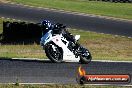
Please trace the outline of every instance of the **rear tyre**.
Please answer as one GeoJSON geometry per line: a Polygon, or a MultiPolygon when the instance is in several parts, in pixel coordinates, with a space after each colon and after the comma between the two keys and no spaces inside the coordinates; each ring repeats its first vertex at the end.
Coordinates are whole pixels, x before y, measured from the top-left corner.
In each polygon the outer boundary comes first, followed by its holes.
{"type": "Polygon", "coordinates": [[[54,44],[50,43],[46,45],[45,50],[46,55],[51,61],[55,63],[59,63],[62,62],[63,58],[63,54],[61,48],[60,48],[54,44]],[[54,46],[54,50],[53,48],[54,46]]]}

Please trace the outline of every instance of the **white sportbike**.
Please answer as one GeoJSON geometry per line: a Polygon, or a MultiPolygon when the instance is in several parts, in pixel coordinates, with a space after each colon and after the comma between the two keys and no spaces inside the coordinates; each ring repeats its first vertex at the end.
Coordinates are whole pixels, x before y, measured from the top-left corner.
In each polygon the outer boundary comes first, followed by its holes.
{"type": "MultiPolygon", "coordinates": [[[[52,62],[59,63],[65,61],[75,61],[83,63],[88,63],[90,62],[92,58],[91,54],[88,49],[85,48],[79,44],[78,48],[76,49],[75,50],[76,44],[72,43],[74,42],[69,41],[64,37],[62,33],[58,34],[53,34],[53,30],[50,30],[46,33],[45,33],[41,39],[40,43],[41,45],[45,51],[46,55],[52,62]]],[[[80,35],[76,35],[74,36],[76,41],[78,41],[80,37],[80,35]]]]}

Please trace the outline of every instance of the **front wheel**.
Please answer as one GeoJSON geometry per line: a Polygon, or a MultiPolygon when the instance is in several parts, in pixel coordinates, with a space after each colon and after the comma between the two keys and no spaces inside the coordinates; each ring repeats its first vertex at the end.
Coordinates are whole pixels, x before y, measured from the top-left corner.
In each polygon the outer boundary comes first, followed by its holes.
{"type": "Polygon", "coordinates": [[[46,55],[52,62],[57,63],[62,62],[63,58],[63,54],[61,49],[57,46],[55,44],[49,43],[51,44],[47,44],[45,48],[45,51],[46,55]]]}
{"type": "Polygon", "coordinates": [[[91,54],[88,50],[84,50],[86,51],[80,55],[80,61],[82,64],[86,64],[90,62],[91,62],[92,58],[91,54]]]}

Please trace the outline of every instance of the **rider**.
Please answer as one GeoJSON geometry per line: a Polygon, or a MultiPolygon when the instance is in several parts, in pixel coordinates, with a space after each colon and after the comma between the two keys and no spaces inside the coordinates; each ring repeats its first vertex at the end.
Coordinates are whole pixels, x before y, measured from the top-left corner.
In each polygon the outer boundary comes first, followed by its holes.
{"type": "Polygon", "coordinates": [[[53,24],[49,21],[47,20],[45,20],[41,22],[42,35],[43,35],[49,30],[53,30],[53,33],[58,33],[56,34],[61,33],[62,33],[66,39],[75,43],[76,43],[75,37],[70,33],[68,31],[65,27],[67,27],[62,25],[64,24],[58,24],[60,23],[54,24],[53,24]]]}
{"type": "Polygon", "coordinates": [[[46,20],[45,20],[41,22],[42,35],[43,36],[46,32],[47,34],[47,31],[51,30],[53,25],[52,25],[50,21],[46,20]]]}

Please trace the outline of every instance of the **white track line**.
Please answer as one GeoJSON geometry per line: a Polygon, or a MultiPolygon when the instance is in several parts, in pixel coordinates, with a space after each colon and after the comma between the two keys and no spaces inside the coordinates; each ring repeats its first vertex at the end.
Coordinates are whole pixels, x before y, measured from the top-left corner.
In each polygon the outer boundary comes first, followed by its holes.
{"type": "MultiPolygon", "coordinates": [[[[18,20],[13,18],[9,18],[1,17],[0,18],[4,19],[8,19],[9,20],[10,19],[19,21],[19,22],[23,20],[18,20]]],[[[128,36],[128,37],[127,36],[115,35],[113,36],[118,37],[119,36],[120,37],[124,37],[131,38],[132,38],[132,37],[128,36]]],[[[100,34],[112,35],[113,34],[101,33],[100,34]]],[[[97,32],[92,32],[95,33],[99,33],[97,32]]],[[[30,21],[26,21],[24,22],[28,22],[30,21]]],[[[35,22],[31,22],[29,23],[33,23],[35,22]]],[[[75,29],[73,30],[78,30],[76,29],[75,29]]],[[[83,30],[82,29],[82,31],[83,31],[83,30]]],[[[88,30],[88,32],[89,32],[89,31],[88,30]]]]}
{"type": "Polygon", "coordinates": [[[1,17],[3,19],[6,17],[1,17]]]}
{"type": "Polygon", "coordinates": [[[129,87],[130,86],[131,88],[132,85],[127,84],[129,85],[123,84],[125,85],[121,84],[83,84],[85,85],[98,86],[125,86],[129,87]]]}
{"type": "Polygon", "coordinates": [[[10,20],[21,22],[22,21],[29,23],[35,23],[31,21],[29,21],[21,20],[17,19],[4,17],[0,17],[1,19],[5,19],[10,20]]]}
{"type": "Polygon", "coordinates": [[[68,11],[55,9],[47,8],[41,7],[37,7],[25,4],[19,3],[21,4],[17,4],[16,2],[8,2],[6,3],[13,4],[20,6],[20,5],[26,7],[33,8],[44,9],[45,10],[57,12],[70,14],[77,15],[85,16],[94,17],[102,18],[107,19],[118,20],[116,21],[120,20],[118,21],[123,21],[132,22],[132,20],[131,20],[120,18],[111,17],[98,15],[90,14],[83,13],[77,12],[68,11]]]}
{"type": "Polygon", "coordinates": [[[103,62],[121,62],[122,63],[123,62],[128,63],[132,63],[132,61],[118,61],[106,60],[93,60],[91,61],[103,62]]]}
{"type": "Polygon", "coordinates": [[[46,61],[50,59],[45,59],[33,58],[11,58],[14,60],[35,60],[42,61],[46,61]]]}
{"type": "MultiPolygon", "coordinates": [[[[132,85],[128,84],[129,85],[123,84],[125,85],[121,84],[85,84],[83,85],[90,86],[122,86],[131,87],[132,85]]],[[[50,84],[51,85],[58,84],[60,83],[18,83],[21,85],[41,85],[50,84]]],[[[15,83],[0,83],[1,84],[17,84],[15,83]]],[[[75,84],[74,82],[73,84],[75,84]]],[[[77,82],[76,84],[78,84],[77,82]]],[[[70,82],[70,84],[71,84],[71,83],[70,82]]]]}
{"type": "MultiPolygon", "coordinates": [[[[18,60],[31,60],[44,61],[51,61],[49,59],[45,59],[33,58],[13,58],[11,59],[18,60]]],[[[127,63],[132,63],[132,61],[118,61],[106,60],[91,60],[94,62],[115,62],[124,63],[122,62],[127,63]]],[[[78,62],[74,60],[69,60],[71,61],[65,61],[68,62],[78,62]]]]}
{"type": "MultiPolygon", "coordinates": [[[[35,85],[42,84],[40,85],[45,84],[58,84],[56,83],[21,83],[21,82],[18,84],[22,85],[20,84],[25,85],[30,84],[35,85]]],[[[1,84],[17,84],[15,83],[10,83],[6,82],[8,83],[0,83],[1,84]]]]}
{"type": "Polygon", "coordinates": [[[78,15],[84,16],[95,17],[107,19],[118,20],[116,21],[120,20],[118,21],[123,21],[132,22],[132,20],[131,20],[120,18],[111,17],[98,15],[90,14],[82,13],[69,11],[61,10],[48,8],[40,7],[31,6],[26,4],[21,4],[23,3],[18,4],[15,2],[7,2],[7,3],[16,5],[21,6],[32,8],[44,9],[45,10],[57,12],[69,14],[78,15]]]}
{"type": "MultiPolygon", "coordinates": [[[[14,60],[25,60],[29,61],[30,60],[43,61],[51,61],[48,59],[44,59],[32,58],[11,58],[14,60]]],[[[66,60],[63,62],[72,62],[70,63],[79,62],[76,60],[66,60]]]]}

